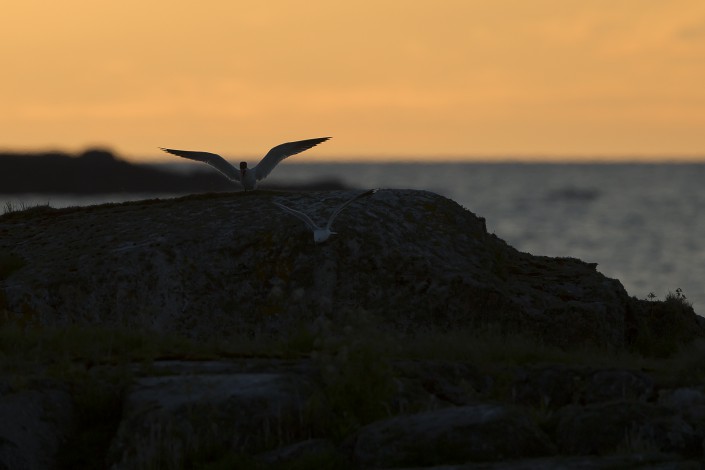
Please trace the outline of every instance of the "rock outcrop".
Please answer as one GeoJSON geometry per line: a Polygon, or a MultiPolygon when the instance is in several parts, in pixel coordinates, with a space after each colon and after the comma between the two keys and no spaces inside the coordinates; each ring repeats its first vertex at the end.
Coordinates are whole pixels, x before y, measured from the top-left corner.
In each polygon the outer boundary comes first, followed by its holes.
{"type": "MultiPolygon", "coordinates": [[[[155,361],[140,365],[80,358],[63,358],[70,370],[51,379],[14,380],[17,371],[4,371],[0,387],[0,468],[94,468],[341,468],[582,468],[700,468],[705,441],[705,390],[696,373],[668,381],[645,369],[564,364],[485,364],[469,361],[392,359],[378,354],[368,336],[396,330],[401,338],[476,326],[534,333],[542,342],[564,347],[593,345],[611,352],[642,347],[658,355],[703,334],[702,320],[679,298],[648,303],[629,297],[619,282],[601,275],[594,265],[576,259],[543,257],[520,253],[486,230],[484,220],[446,198],[424,191],[384,190],[350,205],[335,221],[336,236],[317,246],[306,227],[271,204],[275,199],[325,221],[331,209],[354,194],[349,191],[294,193],[260,191],[65,209],[37,208],[0,217],[0,320],[24,327],[77,325],[125,328],[183,335],[202,342],[243,333],[266,338],[302,329],[318,343],[305,358],[222,358],[211,361],[155,361]],[[353,320],[374,322],[356,332],[353,320]]],[[[40,364],[29,375],[47,376],[55,365],[40,364]]]]}
{"type": "MultiPolygon", "coordinates": [[[[230,332],[278,332],[322,314],[334,316],[362,310],[372,313],[386,326],[410,332],[425,327],[449,328],[494,323],[510,329],[535,332],[547,341],[557,345],[597,344],[621,347],[628,341],[646,307],[628,296],[619,281],[605,277],[593,265],[576,259],[535,256],[517,251],[486,230],[484,220],[450,200],[426,191],[384,190],[351,205],[335,221],[336,236],[323,245],[316,245],[302,223],[271,204],[275,200],[310,213],[314,219],[324,220],[337,204],[355,194],[349,191],[286,193],[264,191],[204,195],[181,198],[58,210],[41,208],[0,216],[0,254],[19,262],[18,267],[0,278],[0,309],[42,324],[83,323],[130,326],[176,332],[203,338],[230,332]]],[[[686,320],[696,329],[694,314],[686,320]]]]}

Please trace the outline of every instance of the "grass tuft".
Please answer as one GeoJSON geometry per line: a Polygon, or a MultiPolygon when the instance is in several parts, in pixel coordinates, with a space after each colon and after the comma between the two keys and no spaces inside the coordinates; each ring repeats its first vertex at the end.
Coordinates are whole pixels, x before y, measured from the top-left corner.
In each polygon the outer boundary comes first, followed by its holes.
{"type": "Polygon", "coordinates": [[[637,333],[630,347],[634,352],[646,357],[665,358],[671,357],[687,344],[702,336],[702,329],[697,324],[697,317],[694,312],[692,306],[681,289],[677,288],[675,292],[668,292],[663,301],[656,300],[656,296],[652,293],[648,294],[649,301],[644,301],[643,310],[638,316],[636,322],[637,333]]]}
{"type": "Polygon", "coordinates": [[[394,390],[394,379],[389,361],[391,351],[389,337],[385,336],[375,327],[371,317],[365,311],[350,311],[341,316],[340,322],[321,317],[315,324],[311,355],[319,370],[320,391],[309,400],[309,411],[325,433],[340,440],[365,424],[390,415],[390,403],[394,390]]]}

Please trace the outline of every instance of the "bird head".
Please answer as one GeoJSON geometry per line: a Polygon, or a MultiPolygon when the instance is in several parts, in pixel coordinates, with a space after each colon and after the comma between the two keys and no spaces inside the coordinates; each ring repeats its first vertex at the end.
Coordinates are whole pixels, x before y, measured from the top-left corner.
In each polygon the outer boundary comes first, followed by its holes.
{"type": "Polygon", "coordinates": [[[244,162],[240,162],[240,172],[243,177],[247,170],[247,162],[242,161],[244,162]]]}

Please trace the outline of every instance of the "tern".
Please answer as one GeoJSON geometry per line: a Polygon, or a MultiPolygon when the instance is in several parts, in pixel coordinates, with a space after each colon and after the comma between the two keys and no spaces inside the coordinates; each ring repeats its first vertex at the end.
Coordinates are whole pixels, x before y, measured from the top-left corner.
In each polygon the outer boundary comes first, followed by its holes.
{"type": "Polygon", "coordinates": [[[249,168],[247,162],[240,162],[239,171],[236,167],[219,155],[210,152],[178,150],[158,147],[168,153],[189,159],[203,162],[215,168],[232,181],[240,182],[245,190],[254,190],[258,181],[264,179],[274,168],[279,162],[288,157],[302,152],[330,139],[330,137],[323,137],[280,144],[272,148],[255,167],[249,168]]]}
{"type": "Polygon", "coordinates": [[[335,219],[346,206],[360,198],[371,195],[377,191],[377,189],[372,189],[357,195],[340,205],[333,211],[328,220],[324,228],[315,224],[308,215],[300,211],[295,210],[278,202],[272,202],[286,212],[302,220],[305,224],[313,233],[314,242],[317,244],[325,242],[333,234],[338,234],[330,230],[335,219]]]}

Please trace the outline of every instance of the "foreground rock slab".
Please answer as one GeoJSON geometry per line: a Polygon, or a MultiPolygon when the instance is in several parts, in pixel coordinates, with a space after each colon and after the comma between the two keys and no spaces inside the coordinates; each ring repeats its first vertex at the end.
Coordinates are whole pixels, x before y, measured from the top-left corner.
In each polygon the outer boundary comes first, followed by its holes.
{"type": "Polygon", "coordinates": [[[354,453],[356,461],[364,468],[398,467],[408,465],[433,465],[474,461],[493,461],[549,455],[555,451],[550,441],[528,416],[514,409],[499,405],[482,404],[450,408],[394,418],[372,424],[361,429],[354,439],[354,453]]]}
{"type": "MultiPolygon", "coordinates": [[[[435,361],[400,361],[390,365],[389,372],[401,387],[385,401],[385,412],[341,433],[348,409],[330,408],[347,391],[327,386],[319,372],[321,364],[311,359],[243,358],[218,361],[156,361],[148,366],[134,365],[138,378],[127,388],[121,390],[122,412],[108,429],[91,419],[93,428],[79,418],[95,405],[93,394],[87,403],[68,392],[74,388],[52,381],[33,381],[16,388],[0,383],[0,469],[75,468],[81,462],[84,468],[140,469],[227,468],[426,468],[448,469],[600,469],[617,468],[682,469],[701,468],[705,453],[705,422],[703,418],[704,390],[700,383],[656,384],[657,392],[589,395],[599,402],[545,405],[542,401],[515,402],[510,382],[514,366],[490,370],[483,376],[468,363],[435,361]],[[85,441],[75,437],[105,431],[106,440],[87,455],[85,441]],[[394,407],[400,399],[411,406],[394,407]]],[[[585,373],[586,384],[595,376],[606,389],[615,390],[622,384],[651,384],[652,375],[635,370],[570,368],[548,365],[535,367],[529,375],[564,384],[557,376],[572,380],[576,373],[585,373]]],[[[375,402],[381,396],[360,394],[356,398],[375,402]]],[[[538,396],[527,391],[530,382],[520,382],[526,397],[538,396]]]]}
{"type": "Polygon", "coordinates": [[[109,451],[109,459],[114,469],[153,468],[149,465],[164,465],[168,468],[188,467],[208,455],[230,452],[252,452],[297,441],[307,436],[302,419],[306,402],[310,393],[310,386],[296,376],[272,373],[238,374],[150,377],[139,380],[126,397],[125,416],[109,451]]]}
{"type": "Polygon", "coordinates": [[[475,463],[460,465],[449,465],[430,467],[421,467],[407,468],[398,470],[535,470],[614,470],[618,469],[651,470],[702,470],[702,464],[697,461],[675,461],[673,456],[666,454],[653,454],[646,453],[639,455],[630,455],[599,457],[592,456],[588,457],[555,457],[506,461],[498,463],[475,463]]]}

